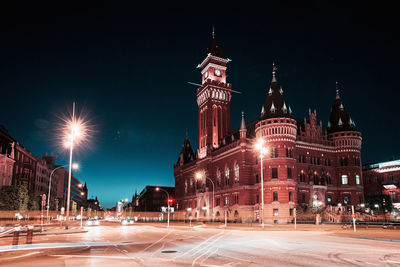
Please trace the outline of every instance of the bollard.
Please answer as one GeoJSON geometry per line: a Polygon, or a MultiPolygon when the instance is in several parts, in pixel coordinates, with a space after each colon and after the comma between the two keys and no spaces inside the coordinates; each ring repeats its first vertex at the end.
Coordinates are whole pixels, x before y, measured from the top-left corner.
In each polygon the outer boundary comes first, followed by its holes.
{"type": "Polygon", "coordinates": [[[28,226],[26,241],[26,244],[32,244],[33,232],[34,227],[30,225],[31,226],[28,226]]]}
{"type": "Polygon", "coordinates": [[[18,246],[19,237],[20,227],[16,227],[14,230],[13,236],[13,240],[12,245],[14,246],[18,246]]]}

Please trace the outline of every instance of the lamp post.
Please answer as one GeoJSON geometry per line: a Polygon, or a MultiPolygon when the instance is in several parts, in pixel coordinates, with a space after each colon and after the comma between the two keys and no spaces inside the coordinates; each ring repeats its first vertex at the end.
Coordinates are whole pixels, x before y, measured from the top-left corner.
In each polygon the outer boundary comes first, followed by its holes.
{"type": "Polygon", "coordinates": [[[77,145],[80,141],[85,139],[86,130],[86,126],[82,119],[75,117],[75,102],[73,102],[72,116],[71,120],[67,121],[67,124],[65,128],[66,134],[66,141],[65,145],[69,148],[69,168],[68,183],[67,200],[66,217],[67,221],[66,224],[65,229],[68,229],[68,223],[70,219],[69,217],[70,207],[71,182],[72,170],[72,160],[74,145],[77,145]]]}
{"type": "MultiPolygon", "coordinates": [[[[56,170],[57,170],[66,166],[68,165],[61,165],[63,166],[59,166],[52,170],[51,175],[50,173],[49,184],[48,196],[47,203],[47,219],[49,222],[49,206],[51,189],[52,181],[52,177],[56,170]]],[[[72,167],[73,169],[77,169],[78,167],[78,166],[75,162],[72,167]]]]}
{"type": "Polygon", "coordinates": [[[214,223],[214,201],[215,187],[214,183],[211,179],[204,175],[203,174],[202,172],[197,172],[195,176],[197,180],[198,179],[202,179],[204,176],[206,180],[208,179],[212,184],[213,189],[212,194],[212,220],[214,223]]]}
{"type": "Polygon", "coordinates": [[[261,222],[263,230],[264,228],[264,195],[263,176],[263,159],[265,154],[266,156],[267,152],[268,152],[266,147],[264,146],[265,142],[263,138],[259,138],[257,141],[256,146],[256,148],[259,152],[260,162],[261,180],[261,222]]]}
{"type": "Polygon", "coordinates": [[[168,229],[170,225],[170,204],[169,202],[170,200],[168,191],[165,190],[160,188],[161,187],[156,187],[155,189],[156,191],[160,191],[160,190],[166,193],[167,195],[167,200],[168,212],[167,227],[168,229]]]}

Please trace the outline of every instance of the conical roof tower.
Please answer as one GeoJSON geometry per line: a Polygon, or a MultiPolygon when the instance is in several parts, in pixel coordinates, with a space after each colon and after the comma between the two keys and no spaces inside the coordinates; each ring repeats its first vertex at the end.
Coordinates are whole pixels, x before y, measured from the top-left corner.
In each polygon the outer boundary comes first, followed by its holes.
{"type": "Polygon", "coordinates": [[[349,115],[344,106],[339,94],[339,92],[337,84],[336,85],[336,96],[331,110],[330,117],[327,129],[328,134],[336,132],[347,131],[355,131],[355,124],[351,117],[349,115]]]}
{"type": "Polygon", "coordinates": [[[276,73],[277,67],[273,63],[272,79],[268,93],[267,98],[265,102],[262,114],[261,119],[265,119],[277,117],[286,117],[290,118],[291,114],[291,110],[285,101],[283,95],[283,91],[276,78],[276,73]]]}

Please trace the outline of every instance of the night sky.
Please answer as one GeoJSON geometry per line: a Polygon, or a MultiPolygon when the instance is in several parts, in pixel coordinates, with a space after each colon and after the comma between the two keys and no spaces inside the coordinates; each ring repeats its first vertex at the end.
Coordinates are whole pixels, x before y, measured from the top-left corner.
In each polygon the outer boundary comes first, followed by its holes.
{"type": "Polygon", "coordinates": [[[301,5],[293,6],[276,4],[256,9],[212,9],[212,7],[182,10],[177,9],[97,8],[75,9],[2,9],[0,45],[0,124],[4,125],[13,137],[39,157],[43,152],[59,154],[57,164],[66,164],[69,154],[60,144],[57,138],[60,117],[71,109],[72,102],[76,101],[78,111],[87,115],[93,130],[89,143],[77,150],[74,157],[81,167],[75,174],[80,180],[88,182],[89,196],[97,196],[104,206],[111,207],[121,198],[131,198],[137,188],[139,193],[146,185],[174,185],[173,166],[178,157],[187,129],[193,148],[197,148],[197,119],[196,86],[188,85],[188,81],[201,83],[200,70],[195,68],[204,58],[211,39],[212,24],[215,26],[217,41],[225,57],[232,59],[228,66],[228,82],[242,94],[234,94],[231,103],[231,129],[239,128],[242,109],[248,122],[259,117],[271,79],[272,60],[278,65],[277,78],[283,89],[285,99],[293,111],[293,117],[301,119],[308,114],[308,108],[316,109],[325,129],[335,96],[335,81],[339,83],[340,94],[346,108],[363,137],[363,163],[382,161],[400,157],[399,90],[399,32],[393,6],[340,5],[335,6],[301,1],[301,5]]]}

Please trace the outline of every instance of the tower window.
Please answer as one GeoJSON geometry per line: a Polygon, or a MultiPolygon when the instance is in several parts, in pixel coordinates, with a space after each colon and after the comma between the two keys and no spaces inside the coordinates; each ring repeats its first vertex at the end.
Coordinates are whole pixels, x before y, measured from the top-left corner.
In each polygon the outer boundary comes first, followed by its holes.
{"type": "Polygon", "coordinates": [[[360,176],[358,175],[355,176],[356,180],[356,184],[359,185],[360,185],[360,176]]]}
{"type": "Polygon", "coordinates": [[[290,190],[289,192],[289,202],[292,202],[293,200],[293,194],[290,190]]]}
{"type": "Polygon", "coordinates": [[[278,178],[278,169],[276,168],[272,168],[272,178],[278,178]]]}
{"type": "Polygon", "coordinates": [[[273,192],[273,201],[278,201],[278,192],[274,191],[276,192],[273,192]]]}
{"type": "Polygon", "coordinates": [[[287,168],[287,178],[292,178],[292,168],[288,167],[290,168],[287,168]]]}

